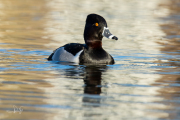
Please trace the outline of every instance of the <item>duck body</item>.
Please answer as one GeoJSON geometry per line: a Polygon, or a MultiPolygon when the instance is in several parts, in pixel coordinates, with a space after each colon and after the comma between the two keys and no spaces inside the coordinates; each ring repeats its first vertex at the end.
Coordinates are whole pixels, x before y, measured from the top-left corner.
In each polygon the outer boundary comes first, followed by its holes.
{"type": "Polygon", "coordinates": [[[110,33],[108,27],[107,29],[107,24],[104,18],[99,15],[95,14],[91,14],[87,16],[86,23],[84,31],[84,36],[85,44],[74,43],[70,43],[63,46],[55,50],[48,58],[49,61],[58,61],[75,62],[81,64],[87,63],[90,64],[114,64],[114,60],[112,56],[105,51],[102,47],[102,39],[104,35],[105,37],[117,40],[118,38],[110,33]]]}
{"type": "Polygon", "coordinates": [[[51,61],[61,61],[74,62],[82,64],[82,63],[86,63],[105,64],[114,64],[114,60],[112,56],[106,52],[103,48],[92,49],[87,47],[85,44],[73,43],[69,43],[57,49],[49,56],[48,60],[51,61]]]}

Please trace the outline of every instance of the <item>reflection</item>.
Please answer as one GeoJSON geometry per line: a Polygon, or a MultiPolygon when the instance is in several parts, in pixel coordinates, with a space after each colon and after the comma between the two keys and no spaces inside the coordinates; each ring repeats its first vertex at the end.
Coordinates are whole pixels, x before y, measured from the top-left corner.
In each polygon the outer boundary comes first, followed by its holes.
{"type": "MultiPolygon", "coordinates": [[[[73,63],[61,62],[56,62],[59,64],[64,65],[68,65],[72,67],[70,68],[65,69],[65,73],[62,73],[66,76],[64,77],[70,78],[74,78],[78,76],[83,77],[84,83],[85,84],[84,91],[85,94],[98,95],[100,95],[101,91],[101,82],[102,72],[105,72],[107,70],[107,66],[105,65],[100,66],[90,65],[85,66],[83,65],[81,66],[77,65],[73,65],[73,63]]],[[[62,72],[61,70],[58,72],[62,72]]]]}
{"type": "Polygon", "coordinates": [[[165,38],[167,39],[166,42],[166,44],[164,41],[159,43],[163,46],[161,49],[161,51],[165,54],[165,58],[161,58],[164,59],[165,59],[165,61],[161,61],[161,64],[165,66],[170,66],[172,67],[161,68],[163,69],[159,72],[162,74],[162,77],[155,82],[158,83],[162,83],[160,84],[156,84],[156,86],[162,86],[162,88],[158,91],[160,96],[163,98],[163,101],[158,101],[161,103],[167,106],[166,107],[164,110],[168,114],[166,118],[165,116],[164,118],[173,119],[177,119],[180,117],[180,113],[178,109],[180,108],[180,106],[178,100],[180,96],[179,92],[180,90],[180,71],[180,65],[179,61],[180,49],[180,35],[179,37],[180,31],[179,23],[180,25],[180,14],[179,16],[180,10],[180,1],[178,0],[169,0],[168,3],[161,4],[161,7],[170,9],[169,10],[169,14],[168,16],[163,18],[164,23],[161,25],[160,26],[162,30],[166,35],[165,38]]]}
{"type": "MultiPolygon", "coordinates": [[[[66,78],[74,78],[72,79],[81,78],[81,76],[84,82],[84,93],[83,100],[81,100],[85,103],[100,103],[101,97],[99,97],[102,91],[101,92],[102,84],[102,73],[106,72],[106,71],[108,68],[108,66],[104,65],[98,65],[100,66],[94,65],[85,65],[87,66],[81,65],[82,66],[76,65],[78,66],[71,64],[73,65],[70,65],[71,63],[58,62],[58,64],[65,65],[63,64],[67,64],[72,67],[64,69],[64,73],[62,73],[62,70],[59,70],[59,73],[64,74],[66,78]]],[[[95,106],[97,106],[96,104],[95,106]]]]}
{"type": "MultiPolygon", "coordinates": [[[[64,72],[66,78],[74,78],[72,79],[79,78],[83,77],[82,78],[84,82],[84,93],[82,99],[82,103],[84,109],[84,107],[88,108],[95,107],[100,107],[101,105],[102,97],[99,95],[102,93],[102,89],[101,91],[103,85],[102,72],[103,74],[107,71],[108,67],[109,66],[103,65],[96,66],[94,65],[88,65],[84,66],[83,64],[82,66],[76,65],[78,66],[72,65],[68,65],[72,67],[64,70],[65,74],[64,72]]],[[[84,111],[84,117],[100,116],[103,114],[92,111],[87,111],[89,112],[84,111]]],[[[58,72],[63,72],[61,71],[60,71],[58,72]]],[[[77,90],[76,90],[77,92],[79,91],[77,90]]],[[[63,62],[62,64],[64,64],[63,62]]]]}
{"type": "Polygon", "coordinates": [[[30,1],[18,0],[0,0],[0,27],[1,25],[0,34],[0,47],[1,51],[0,72],[0,105],[0,119],[31,119],[44,119],[44,115],[41,114],[47,110],[35,106],[46,105],[48,103],[44,101],[47,100],[47,92],[43,89],[48,89],[53,88],[52,84],[44,80],[49,77],[53,75],[49,73],[50,72],[40,70],[39,68],[43,67],[44,70],[42,55],[44,59],[43,54],[47,54],[43,50],[47,49],[43,44],[48,44],[50,40],[43,37],[49,34],[44,32],[45,26],[43,25],[47,23],[48,19],[44,19],[46,15],[50,10],[47,6],[47,0],[39,0],[35,1],[29,0],[30,1]],[[14,106],[21,107],[22,105],[24,110],[20,116],[18,112],[14,113],[15,112],[6,112],[14,110],[14,106]]]}
{"type": "Polygon", "coordinates": [[[85,73],[84,82],[86,86],[85,85],[84,93],[87,94],[95,94],[99,95],[101,92],[101,81],[102,77],[101,79],[102,72],[104,72],[106,70],[107,66],[103,66],[99,67],[95,66],[88,66],[86,67],[85,68],[85,73]]]}
{"type": "MultiPolygon", "coordinates": [[[[105,72],[107,68],[107,66],[87,66],[85,67],[84,80],[85,85],[84,90],[84,94],[96,95],[100,95],[101,93],[102,82],[101,84],[102,77],[102,72],[105,72]]],[[[100,105],[101,97],[97,96],[93,96],[85,95],[84,96],[82,101],[85,103],[84,106],[88,105],[86,106],[98,107],[100,105]],[[89,103],[91,104],[86,104],[89,103]]]]}
{"type": "Polygon", "coordinates": [[[1,0],[0,3],[1,12],[0,13],[0,18],[1,24],[0,22],[1,27],[0,32],[0,42],[2,43],[6,43],[2,46],[3,50],[5,48],[11,49],[13,48],[17,49],[18,48],[28,50],[37,49],[41,48],[42,49],[47,49],[44,45],[49,43],[49,39],[44,38],[48,33],[44,32],[46,22],[47,24],[48,19],[43,19],[47,16],[46,15],[50,10],[46,5],[48,1],[44,0],[33,1],[13,0],[1,0]]]}
{"type": "MultiPolygon", "coordinates": [[[[163,4],[160,6],[168,8],[170,11],[170,12],[169,16],[163,18],[163,21],[165,21],[165,23],[161,25],[161,28],[166,35],[165,38],[167,39],[167,43],[166,44],[162,43],[161,44],[165,46],[160,50],[162,51],[169,55],[180,55],[180,31],[179,33],[180,29],[179,25],[180,23],[180,14],[179,16],[180,8],[180,1],[178,0],[170,0],[168,3],[170,4],[163,4]]],[[[175,59],[177,60],[176,57],[175,59]]],[[[180,64],[179,65],[180,67],[180,64]]]]}

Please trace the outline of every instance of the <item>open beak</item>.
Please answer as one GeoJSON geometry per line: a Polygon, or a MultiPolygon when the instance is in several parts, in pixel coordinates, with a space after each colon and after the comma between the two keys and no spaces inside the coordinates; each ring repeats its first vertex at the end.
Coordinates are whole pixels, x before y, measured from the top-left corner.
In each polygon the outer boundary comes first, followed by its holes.
{"type": "Polygon", "coordinates": [[[109,39],[113,39],[118,40],[118,38],[112,34],[110,32],[108,28],[106,27],[105,26],[102,34],[102,35],[107,38],[109,39]]]}

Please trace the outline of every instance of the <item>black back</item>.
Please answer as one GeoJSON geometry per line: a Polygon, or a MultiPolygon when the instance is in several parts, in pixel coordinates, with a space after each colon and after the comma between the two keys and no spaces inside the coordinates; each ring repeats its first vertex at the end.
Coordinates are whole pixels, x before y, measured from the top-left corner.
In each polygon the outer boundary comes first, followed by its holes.
{"type": "Polygon", "coordinates": [[[82,47],[86,47],[85,46],[84,44],[74,43],[70,43],[68,44],[67,44],[63,46],[66,51],[74,55],[74,56],[80,51],[84,48],[82,47]]]}
{"type": "MultiPolygon", "coordinates": [[[[75,56],[77,53],[83,49],[83,47],[87,47],[83,44],[75,43],[71,43],[67,44],[61,47],[64,47],[64,51],[65,50],[75,56]]],[[[46,59],[50,61],[51,61],[53,56],[57,49],[60,49],[58,48],[55,50],[54,50],[52,54],[46,59]]]]}

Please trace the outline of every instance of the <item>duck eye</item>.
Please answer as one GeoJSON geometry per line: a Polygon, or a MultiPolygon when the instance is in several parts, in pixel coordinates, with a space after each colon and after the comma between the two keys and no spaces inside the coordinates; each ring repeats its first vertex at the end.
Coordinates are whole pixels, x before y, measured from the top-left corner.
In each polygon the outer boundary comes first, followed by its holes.
{"type": "Polygon", "coordinates": [[[96,23],[95,22],[95,26],[98,26],[100,24],[96,23]]]}

